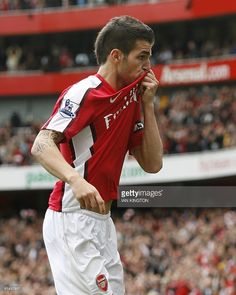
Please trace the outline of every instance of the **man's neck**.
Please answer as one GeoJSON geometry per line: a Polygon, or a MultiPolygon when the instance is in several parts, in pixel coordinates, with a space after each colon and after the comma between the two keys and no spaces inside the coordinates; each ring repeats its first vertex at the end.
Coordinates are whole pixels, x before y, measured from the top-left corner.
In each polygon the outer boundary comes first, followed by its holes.
{"type": "Polygon", "coordinates": [[[114,90],[118,91],[118,90],[123,88],[124,86],[119,79],[116,68],[114,67],[112,67],[106,64],[107,65],[101,65],[97,73],[103,77],[106,81],[114,90]]]}

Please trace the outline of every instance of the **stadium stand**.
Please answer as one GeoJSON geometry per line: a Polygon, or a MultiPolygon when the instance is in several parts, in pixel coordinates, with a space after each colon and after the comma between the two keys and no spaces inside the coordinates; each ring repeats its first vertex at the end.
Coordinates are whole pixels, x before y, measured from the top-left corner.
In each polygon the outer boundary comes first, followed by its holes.
{"type": "MultiPolygon", "coordinates": [[[[126,295],[196,295],[217,294],[222,295],[227,294],[236,295],[236,268],[235,251],[236,237],[235,229],[236,221],[236,210],[224,209],[186,209],[174,210],[156,209],[150,211],[129,209],[114,216],[115,222],[117,228],[119,248],[125,269],[126,295]]],[[[55,295],[52,279],[42,239],[41,229],[42,225],[42,218],[33,210],[21,210],[18,216],[0,220],[0,230],[1,234],[0,245],[0,271],[1,277],[0,290],[15,288],[20,295],[39,295],[44,294],[55,295]]]]}
{"type": "MultiPolygon", "coordinates": [[[[113,15],[130,14],[139,18],[151,25],[156,33],[157,43],[153,51],[153,68],[160,81],[160,87],[156,101],[157,117],[161,130],[166,155],[188,156],[204,154],[203,151],[227,151],[236,147],[236,28],[235,24],[236,4],[234,0],[225,1],[215,0],[214,5],[208,0],[117,1],[52,0],[24,1],[1,0],[0,5],[0,145],[0,173],[5,173],[10,166],[14,170],[36,166],[29,154],[30,147],[44,119],[49,115],[51,106],[62,89],[86,75],[94,72],[96,68],[93,52],[93,40],[100,26],[113,15]]],[[[215,209],[187,208],[183,209],[165,208],[134,209],[114,208],[113,213],[118,233],[119,248],[125,269],[126,295],[236,295],[236,269],[235,234],[236,214],[234,208],[215,209]]],[[[55,295],[52,278],[42,238],[42,217],[45,212],[49,189],[39,185],[30,190],[17,191],[16,179],[12,179],[12,189],[2,189],[3,185],[0,180],[0,294],[37,295],[55,295]]],[[[231,162],[223,159],[220,163],[215,162],[200,168],[225,167],[229,164],[231,181],[235,186],[236,162],[233,158],[231,162]]],[[[214,183],[227,183],[227,178],[222,180],[215,179],[214,183]]],[[[197,179],[199,185],[204,181],[197,179]]],[[[172,169],[181,169],[172,165],[172,169]]]]}
{"type": "MultiPolygon", "coordinates": [[[[96,63],[93,52],[93,40],[95,40],[97,30],[92,30],[88,31],[80,31],[55,34],[41,35],[7,36],[1,39],[0,70],[12,72],[26,70],[39,70],[56,72],[65,69],[72,69],[96,66],[96,63]],[[78,39],[83,42],[77,42],[78,39]]],[[[156,33],[157,42],[153,52],[152,62],[154,65],[159,64],[167,64],[182,60],[187,60],[203,58],[213,58],[218,59],[224,57],[234,57],[236,54],[236,40],[234,28],[236,25],[236,21],[234,17],[222,18],[208,20],[207,25],[205,20],[190,23],[188,28],[182,23],[176,23],[175,28],[176,32],[181,32],[181,34],[173,34],[173,32],[171,24],[162,24],[158,25],[154,24],[152,26],[156,33]],[[199,26],[205,27],[205,30],[199,34],[199,26]],[[227,36],[222,32],[227,31],[227,36]]]]}

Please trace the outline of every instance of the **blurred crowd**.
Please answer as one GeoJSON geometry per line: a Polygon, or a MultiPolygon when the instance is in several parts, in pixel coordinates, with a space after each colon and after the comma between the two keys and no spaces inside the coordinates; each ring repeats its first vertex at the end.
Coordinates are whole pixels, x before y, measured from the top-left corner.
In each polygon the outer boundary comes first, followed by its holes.
{"type": "Polygon", "coordinates": [[[75,47],[72,52],[67,46],[61,45],[44,45],[30,45],[26,44],[22,45],[17,44],[13,44],[4,49],[0,49],[0,71],[6,71],[10,72],[30,70],[38,70],[48,72],[55,72],[67,69],[80,68],[96,66],[96,60],[93,52],[91,53],[81,52],[75,53],[75,47]]]}
{"type": "MultiPolygon", "coordinates": [[[[45,39],[44,41],[34,42],[32,43],[26,40],[16,43],[11,43],[2,44],[0,51],[0,71],[6,71],[10,72],[30,70],[39,70],[48,72],[66,70],[72,70],[75,68],[80,68],[93,67],[97,65],[94,53],[93,54],[92,46],[83,50],[79,47],[80,43],[74,43],[70,46],[45,39]]],[[[236,40],[220,44],[216,41],[212,40],[208,40],[199,44],[193,40],[189,40],[186,44],[182,45],[172,43],[171,46],[163,46],[158,48],[154,48],[152,58],[152,65],[169,63],[174,61],[199,58],[204,58],[228,56],[236,55],[236,40]]]]}
{"type": "Polygon", "coordinates": [[[19,217],[13,217],[9,219],[1,219],[0,222],[0,294],[35,295],[40,295],[44,294],[51,295],[56,295],[48,261],[42,238],[42,218],[37,216],[36,212],[33,210],[22,210],[19,217]]]}
{"type": "Polygon", "coordinates": [[[31,148],[36,135],[39,131],[40,127],[39,123],[28,121],[30,122],[23,122],[18,114],[19,113],[14,112],[10,118],[9,121],[4,124],[0,125],[0,165],[12,165],[16,166],[29,165],[33,163],[33,160],[30,153],[31,148]]]}
{"type": "Polygon", "coordinates": [[[218,87],[210,86],[204,86],[200,88],[190,88],[183,90],[174,90],[169,94],[164,94],[160,96],[159,101],[156,106],[157,112],[157,116],[164,145],[164,150],[165,154],[193,152],[209,150],[216,150],[236,146],[236,86],[229,87],[227,86],[218,87]]]}
{"type": "MultiPolygon", "coordinates": [[[[119,249],[125,272],[126,295],[236,295],[236,210],[226,209],[153,209],[148,210],[142,209],[128,209],[122,213],[114,210],[113,216],[117,230],[119,249]]],[[[42,219],[34,210],[22,210],[19,216],[0,220],[0,290],[16,289],[18,295],[55,295],[52,278],[42,238],[42,219]]]]}
{"type": "Polygon", "coordinates": [[[171,210],[167,211],[158,209],[137,214],[133,209],[128,209],[122,219],[117,219],[116,224],[118,231],[118,238],[121,255],[124,264],[127,295],[236,295],[236,238],[235,233],[236,215],[235,211],[217,209],[199,210],[201,211],[187,209],[179,211],[171,210]]]}
{"type": "MultiPolygon", "coordinates": [[[[236,147],[236,86],[223,86],[219,87],[213,86],[205,86],[197,88],[190,88],[186,90],[177,90],[165,93],[160,88],[160,94],[157,98],[156,107],[156,114],[164,147],[164,154],[176,154],[209,150],[217,150],[225,148],[236,147]]],[[[33,163],[33,159],[30,154],[30,150],[33,142],[43,122],[37,122],[31,121],[27,122],[23,122],[18,113],[13,113],[9,122],[0,124],[0,165],[29,165],[33,163]]]]}

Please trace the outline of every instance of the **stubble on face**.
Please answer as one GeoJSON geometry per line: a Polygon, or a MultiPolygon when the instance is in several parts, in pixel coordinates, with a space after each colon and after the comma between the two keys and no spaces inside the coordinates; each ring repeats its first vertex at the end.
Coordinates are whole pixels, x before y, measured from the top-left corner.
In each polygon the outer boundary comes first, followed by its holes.
{"type": "Polygon", "coordinates": [[[152,53],[152,48],[153,44],[151,44],[148,42],[144,40],[138,40],[135,45],[131,52],[127,55],[123,55],[122,62],[120,66],[120,77],[123,81],[123,84],[127,85],[133,82],[134,81],[146,71],[150,70],[150,57],[152,53]]]}

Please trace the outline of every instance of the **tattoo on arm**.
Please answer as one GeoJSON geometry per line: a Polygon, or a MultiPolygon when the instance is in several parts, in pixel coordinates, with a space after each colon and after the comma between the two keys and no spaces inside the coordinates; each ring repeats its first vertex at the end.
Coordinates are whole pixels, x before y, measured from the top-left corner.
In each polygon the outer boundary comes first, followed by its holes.
{"type": "Polygon", "coordinates": [[[44,150],[50,147],[56,146],[64,139],[64,135],[62,133],[51,130],[42,130],[38,135],[35,141],[34,148],[35,146],[35,151],[37,154],[40,153],[44,152],[44,150]]]}

